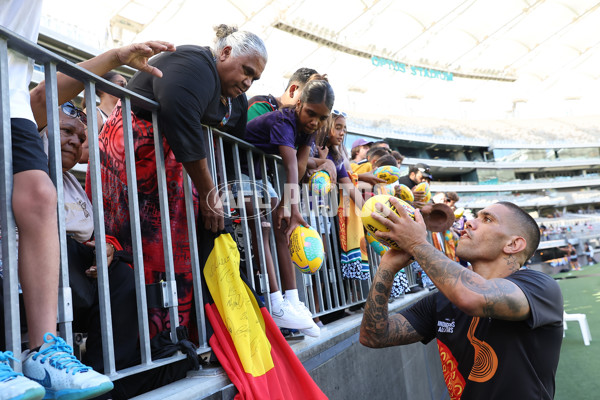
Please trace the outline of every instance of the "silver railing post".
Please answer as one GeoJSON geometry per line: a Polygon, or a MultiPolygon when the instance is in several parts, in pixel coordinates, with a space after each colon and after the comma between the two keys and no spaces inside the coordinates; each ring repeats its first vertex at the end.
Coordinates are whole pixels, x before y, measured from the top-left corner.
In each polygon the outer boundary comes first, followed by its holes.
{"type": "MultiPolygon", "coordinates": [[[[3,289],[6,350],[19,354],[21,350],[21,331],[20,326],[17,254],[16,243],[16,226],[12,209],[13,172],[12,159],[12,143],[10,119],[9,86],[7,44],[7,40],[0,36],[0,133],[2,148],[0,170],[2,182],[0,186],[0,230],[2,246],[1,250],[2,256],[3,289]]],[[[14,371],[21,371],[21,365],[11,360],[14,371]]]]}
{"type": "Polygon", "coordinates": [[[58,293],[58,319],[61,335],[69,345],[73,345],[72,328],[73,312],[71,290],[69,286],[69,272],[66,239],[66,235],[63,186],[61,145],[58,109],[58,96],[56,71],[56,63],[48,62],[44,65],[46,85],[46,100],[47,124],[49,167],[50,176],[56,188],[57,196],[58,235],[60,250],[60,275],[58,293]]]}

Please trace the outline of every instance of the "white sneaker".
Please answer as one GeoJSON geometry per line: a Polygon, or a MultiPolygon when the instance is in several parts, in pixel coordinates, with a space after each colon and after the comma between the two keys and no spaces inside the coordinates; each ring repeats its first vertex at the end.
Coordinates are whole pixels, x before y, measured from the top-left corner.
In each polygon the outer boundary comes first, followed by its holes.
{"type": "Polygon", "coordinates": [[[295,309],[299,314],[309,316],[312,320],[312,314],[310,310],[306,306],[303,302],[299,301],[298,303],[294,304],[290,302],[290,303],[295,309]]]}
{"type": "Polygon", "coordinates": [[[0,352],[0,400],[38,400],[43,398],[45,394],[44,388],[39,384],[24,377],[23,374],[13,371],[8,362],[8,358],[18,361],[13,355],[13,352],[0,352]]]}
{"type": "Polygon", "coordinates": [[[72,348],[61,338],[47,332],[44,337],[44,343],[38,351],[34,352],[27,351],[23,355],[23,372],[26,377],[41,384],[46,390],[46,398],[62,400],[80,400],[95,397],[113,389],[113,384],[109,378],[82,364],[73,354],[72,348]]]}
{"type": "Polygon", "coordinates": [[[312,322],[312,326],[307,329],[300,329],[300,332],[305,335],[313,337],[320,337],[320,328],[312,319],[312,313],[304,303],[301,301],[295,304],[290,303],[300,315],[304,315],[310,318],[312,322]]]}
{"type": "Polygon", "coordinates": [[[311,317],[305,315],[298,312],[285,298],[280,304],[278,309],[272,308],[271,313],[272,317],[277,326],[282,328],[297,329],[308,329],[314,324],[311,317]]]}
{"type": "Polygon", "coordinates": [[[307,329],[301,329],[300,332],[305,335],[313,337],[319,337],[320,335],[320,328],[313,320],[313,326],[307,329]]]}

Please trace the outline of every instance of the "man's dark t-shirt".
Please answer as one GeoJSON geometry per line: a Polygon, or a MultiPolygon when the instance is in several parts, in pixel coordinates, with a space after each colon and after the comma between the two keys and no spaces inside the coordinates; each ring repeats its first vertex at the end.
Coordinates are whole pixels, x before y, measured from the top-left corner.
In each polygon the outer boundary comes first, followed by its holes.
{"type": "Polygon", "coordinates": [[[520,287],[529,301],[531,315],[525,321],[511,321],[469,316],[457,308],[442,293],[437,293],[400,312],[423,338],[422,343],[427,343],[437,337],[444,377],[452,399],[499,399],[553,399],[555,390],[555,378],[563,332],[563,298],[558,284],[548,275],[532,270],[520,270],[505,278],[520,287]]]}
{"type": "MultiPolygon", "coordinates": [[[[230,117],[224,126],[220,124],[228,113],[228,103],[221,100],[221,87],[215,61],[210,48],[191,45],[177,46],[177,51],[170,53],[163,53],[150,60],[149,64],[163,71],[163,77],[159,78],[149,74],[137,72],[128,84],[127,88],[159,103],[158,120],[159,129],[165,137],[178,162],[189,162],[206,158],[206,154],[202,124],[207,125],[241,138],[245,130],[248,104],[245,93],[231,100],[232,105],[230,117]]],[[[151,122],[151,113],[132,105],[132,111],[139,117],[151,122]]]]}
{"type": "Polygon", "coordinates": [[[398,180],[398,183],[406,186],[410,189],[411,189],[417,184],[409,178],[409,175],[403,175],[405,176],[401,176],[398,180]]]}

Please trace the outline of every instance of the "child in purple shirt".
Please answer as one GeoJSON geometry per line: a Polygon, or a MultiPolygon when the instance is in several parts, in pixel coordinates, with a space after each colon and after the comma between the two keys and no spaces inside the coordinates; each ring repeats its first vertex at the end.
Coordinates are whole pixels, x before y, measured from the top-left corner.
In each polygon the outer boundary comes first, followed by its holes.
{"type": "MultiPolygon", "coordinates": [[[[305,173],[312,141],[315,133],[327,119],[333,106],[334,98],[333,90],[323,76],[308,82],[295,106],[264,114],[250,121],[246,128],[245,140],[267,153],[281,156],[286,175],[284,192],[280,203],[277,198],[270,198],[274,213],[275,235],[282,285],[285,289],[285,300],[279,287],[268,240],[264,240],[266,261],[270,288],[271,313],[276,324],[281,327],[299,329],[304,333],[313,336],[318,336],[320,330],[312,320],[312,314],[299,299],[294,270],[291,260],[288,246],[290,234],[298,225],[309,226],[300,213],[298,201],[300,197],[299,178],[305,173]]],[[[258,179],[260,169],[256,169],[258,179]]],[[[253,211],[248,206],[247,211],[253,211]]]]}

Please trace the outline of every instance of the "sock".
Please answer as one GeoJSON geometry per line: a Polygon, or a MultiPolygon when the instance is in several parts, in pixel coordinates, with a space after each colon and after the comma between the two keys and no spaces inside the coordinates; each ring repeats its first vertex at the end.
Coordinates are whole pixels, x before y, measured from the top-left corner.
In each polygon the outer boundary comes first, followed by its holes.
{"type": "Polygon", "coordinates": [[[298,304],[300,302],[299,299],[298,291],[297,289],[293,289],[291,290],[286,290],[285,295],[285,299],[289,302],[294,305],[298,304]]]}
{"type": "Polygon", "coordinates": [[[271,303],[272,309],[279,309],[281,304],[284,300],[281,291],[277,291],[269,294],[271,303]]]}

